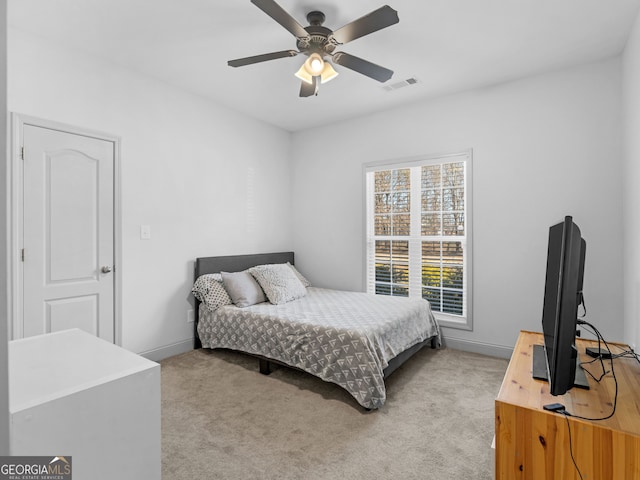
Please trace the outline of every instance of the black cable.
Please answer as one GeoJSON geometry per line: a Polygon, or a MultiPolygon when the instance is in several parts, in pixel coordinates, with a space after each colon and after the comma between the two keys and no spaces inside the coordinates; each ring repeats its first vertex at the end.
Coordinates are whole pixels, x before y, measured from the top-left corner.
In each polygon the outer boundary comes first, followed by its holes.
{"type": "MultiPolygon", "coordinates": [[[[589,365],[597,361],[600,361],[603,373],[597,378],[587,369],[583,368],[583,371],[593,378],[599,384],[603,378],[610,372],[605,369],[602,355],[597,356],[591,360],[578,363],[581,367],[585,365],[589,365]]],[[[601,351],[600,346],[597,351],[601,351]]]]}
{"type": "MultiPolygon", "coordinates": [[[[618,391],[618,382],[615,375],[614,364],[614,359],[621,358],[635,358],[640,364],[640,356],[631,350],[624,350],[618,354],[614,354],[602,335],[595,326],[583,320],[577,319],[577,324],[589,327],[597,338],[598,342],[598,351],[601,352],[601,342],[604,344],[610,355],[609,356],[611,368],[611,373],[614,381],[615,389],[612,412],[608,415],[601,418],[590,418],[572,414],[564,409],[557,412],[564,415],[567,423],[569,442],[570,455],[574,466],[581,480],[585,480],[578,466],[573,453],[573,445],[571,428],[569,418],[570,416],[574,418],[591,421],[601,421],[611,418],[615,413],[617,405],[618,391]]],[[[596,379],[594,375],[586,369],[582,369],[589,374],[598,384],[607,373],[603,360],[603,356],[601,355],[588,362],[581,362],[579,366],[587,365],[599,360],[603,371],[600,377],[596,379]]],[[[583,319],[586,314],[586,308],[583,297],[581,303],[585,312],[579,317],[583,319]]]]}
{"type": "Polygon", "coordinates": [[[583,311],[582,315],[579,315],[579,318],[583,318],[586,317],[587,312],[586,305],[584,298],[584,294],[583,296],[581,291],[580,296],[580,301],[579,306],[582,306],[583,310],[583,311]]]}
{"type": "Polygon", "coordinates": [[[632,350],[624,350],[620,353],[612,355],[613,358],[632,358],[639,362],[640,364],[640,355],[634,351],[632,350]]]}
{"type": "MultiPolygon", "coordinates": [[[[613,402],[613,406],[612,410],[610,414],[604,417],[600,418],[590,418],[572,414],[568,412],[565,414],[575,418],[592,421],[600,421],[608,419],[612,417],[615,413],[617,405],[618,391],[618,384],[617,379],[615,375],[614,367],[613,356],[610,358],[611,372],[614,381],[615,389],[614,397],[613,402]]],[[[587,322],[583,320],[579,320],[576,322],[580,325],[584,325],[592,329],[593,333],[597,336],[600,347],[600,340],[602,341],[609,352],[612,352],[608,344],[604,339],[600,332],[594,326],[587,322]]],[[[604,370],[604,363],[603,368],[604,370]]],[[[587,370],[584,371],[588,372],[587,370]]]]}
{"type": "Polygon", "coordinates": [[[567,410],[563,410],[558,412],[564,414],[567,424],[569,439],[569,443],[570,455],[575,468],[581,480],[584,480],[581,472],[578,466],[573,453],[572,436],[570,424],[568,416],[569,416],[568,412],[565,411],[567,410]]]}
{"type": "MultiPolygon", "coordinates": [[[[578,466],[573,453],[573,444],[572,435],[569,417],[591,421],[599,421],[611,418],[615,413],[617,404],[618,390],[618,384],[614,369],[613,362],[614,359],[626,356],[630,353],[640,362],[638,355],[630,351],[624,351],[620,354],[614,355],[606,341],[596,327],[585,321],[578,319],[576,323],[589,327],[597,337],[598,343],[598,351],[601,351],[601,340],[610,353],[611,373],[614,380],[615,388],[612,411],[608,416],[600,418],[590,418],[572,414],[565,409],[557,412],[564,415],[567,424],[569,440],[570,455],[574,466],[581,480],[585,480],[578,466]]],[[[600,360],[603,372],[600,378],[596,379],[594,375],[586,369],[582,369],[589,374],[598,384],[607,373],[601,354],[596,358],[587,362],[581,362],[580,365],[586,365],[594,362],[600,360]]],[[[586,315],[586,308],[583,301],[583,305],[586,315]]]]}
{"type": "MultiPolygon", "coordinates": [[[[631,349],[627,350],[623,349],[620,345],[614,345],[622,351],[616,354],[609,350],[612,359],[623,358],[633,358],[640,363],[640,355],[631,349]]],[[[580,362],[580,365],[588,365],[596,361],[600,361],[603,366],[602,360],[604,356],[600,355],[588,361],[580,362]]],[[[594,332],[590,332],[597,336],[598,344],[598,351],[601,351],[601,339],[594,332]]],[[[594,328],[593,326],[585,322],[578,320],[578,323],[589,327],[594,328]]]]}

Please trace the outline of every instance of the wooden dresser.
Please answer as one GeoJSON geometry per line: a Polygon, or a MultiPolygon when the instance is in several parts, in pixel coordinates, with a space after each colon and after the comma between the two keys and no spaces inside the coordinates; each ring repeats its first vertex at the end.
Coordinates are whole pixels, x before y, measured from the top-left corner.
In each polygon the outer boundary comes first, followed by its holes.
{"type": "MultiPolygon", "coordinates": [[[[618,381],[618,396],[616,412],[611,419],[599,421],[586,421],[543,410],[543,405],[559,402],[572,414],[590,418],[606,417],[611,411],[616,388],[613,378],[609,373],[599,384],[589,377],[590,390],[574,388],[562,396],[552,396],[549,392],[548,382],[532,379],[532,365],[533,345],[543,343],[542,333],[521,331],[495,404],[496,479],[567,480],[580,479],[571,457],[570,444],[576,462],[584,479],[599,480],[640,479],[640,365],[634,358],[614,359],[614,371],[618,381]]],[[[598,346],[596,341],[578,339],[577,346],[582,361],[593,360],[584,353],[587,346],[598,346]]],[[[595,362],[585,367],[597,377],[601,374],[600,362],[595,362]]],[[[627,346],[608,342],[613,353],[628,349],[627,346]]],[[[610,360],[604,360],[606,369],[611,370],[610,360]]]]}

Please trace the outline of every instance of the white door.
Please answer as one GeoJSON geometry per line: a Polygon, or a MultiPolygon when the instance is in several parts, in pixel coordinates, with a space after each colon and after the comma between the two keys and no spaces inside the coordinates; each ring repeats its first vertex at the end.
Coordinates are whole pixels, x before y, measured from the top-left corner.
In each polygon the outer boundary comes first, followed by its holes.
{"type": "Polygon", "coordinates": [[[114,181],[115,151],[114,142],[44,127],[25,124],[23,128],[24,162],[23,173],[23,247],[23,337],[73,328],[79,328],[111,342],[115,339],[114,294],[114,181]]]}

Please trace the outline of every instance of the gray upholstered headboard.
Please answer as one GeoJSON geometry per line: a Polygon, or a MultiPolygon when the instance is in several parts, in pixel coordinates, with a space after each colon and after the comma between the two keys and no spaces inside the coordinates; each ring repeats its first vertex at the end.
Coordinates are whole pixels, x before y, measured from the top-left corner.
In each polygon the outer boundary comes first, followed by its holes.
{"type": "Polygon", "coordinates": [[[221,256],[213,257],[201,257],[196,259],[194,273],[194,281],[201,275],[209,273],[218,273],[222,271],[231,272],[238,272],[257,265],[283,263],[290,262],[293,266],[294,262],[294,252],[280,252],[278,253],[252,254],[248,255],[221,256]]]}
{"type": "MultiPolygon", "coordinates": [[[[273,253],[242,255],[227,256],[207,257],[200,257],[195,259],[194,274],[194,281],[203,274],[224,272],[235,272],[242,271],[254,266],[266,264],[275,264],[288,262],[294,264],[294,252],[278,252],[273,253]]],[[[194,315],[195,319],[194,324],[194,348],[201,348],[201,343],[198,334],[197,329],[199,318],[199,307],[200,303],[196,298],[194,315]]]]}

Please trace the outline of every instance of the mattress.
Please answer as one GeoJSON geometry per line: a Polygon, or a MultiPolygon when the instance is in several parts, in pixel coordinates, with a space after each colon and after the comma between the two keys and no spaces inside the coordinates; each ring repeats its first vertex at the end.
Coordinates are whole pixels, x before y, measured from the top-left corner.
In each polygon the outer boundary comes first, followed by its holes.
{"type": "Polygon", "coordinates": [[[309,287],[305,297],[280,305],[264,303],[242,308],[230,304],[211,311],[200,305],[198,332],[203,348],[226,348],[263,356],[303,370],[329,382],[335,383],[346,389],[364,408],[375,409],[385,404],[386,394],[383,371],[390,360],[409,347],[433,337],[440,345],[440,335],[437,323],[426,300],[374,295],[370,294],[309,287]]]}

